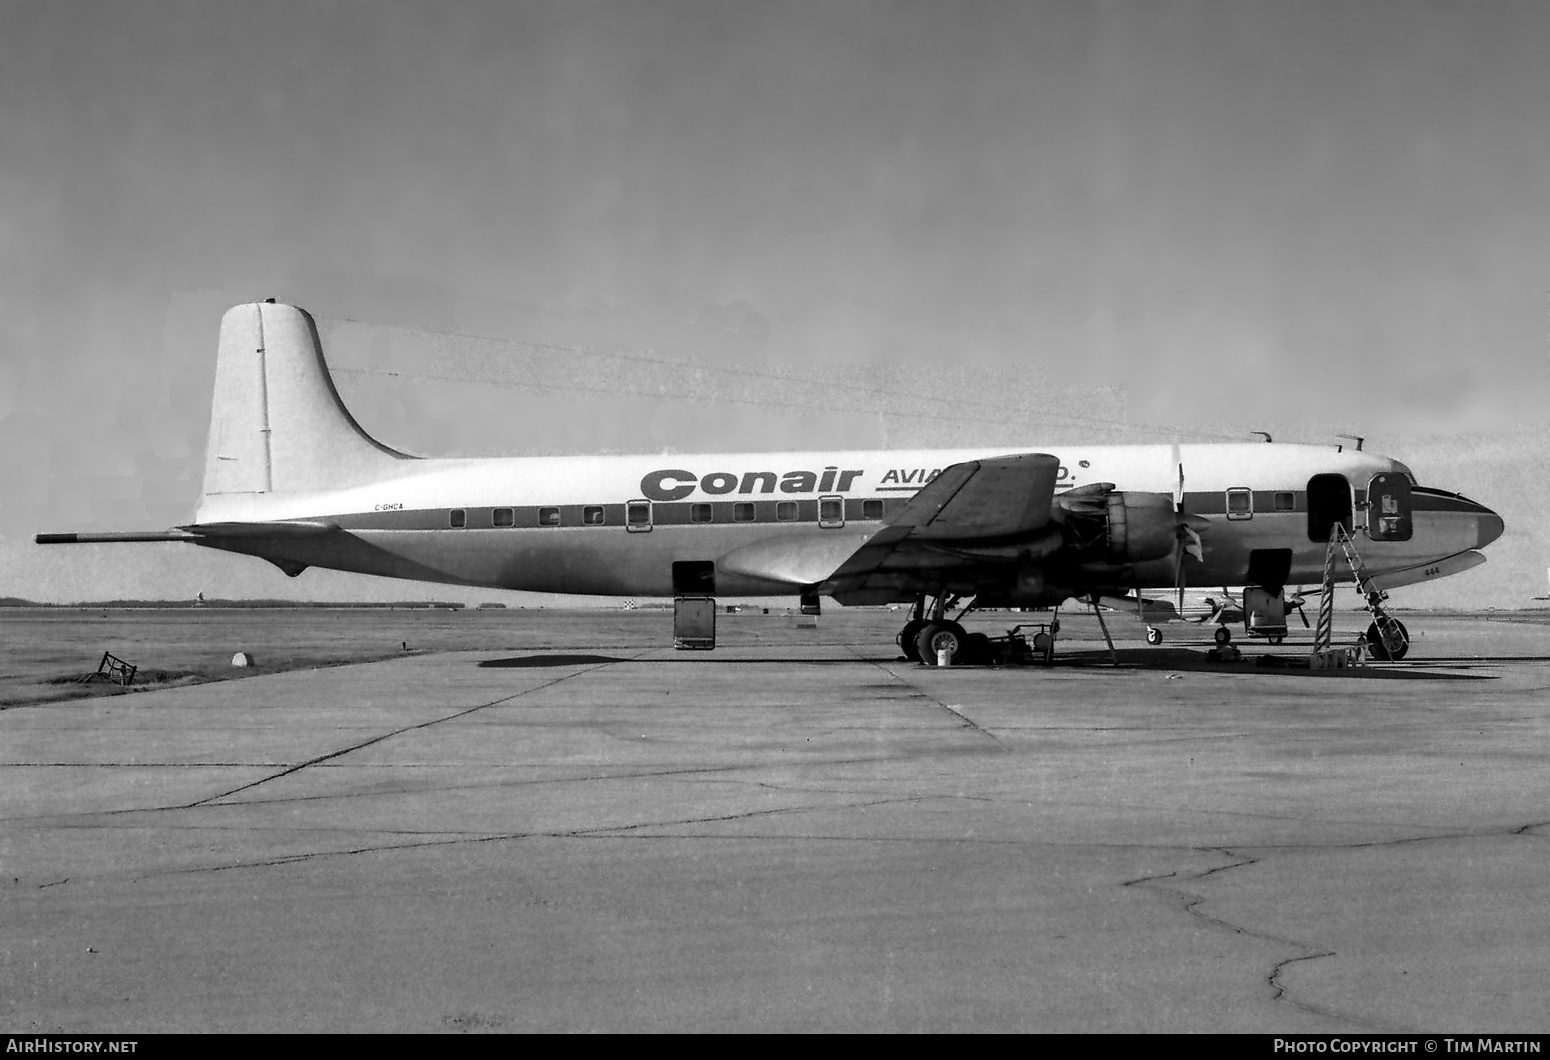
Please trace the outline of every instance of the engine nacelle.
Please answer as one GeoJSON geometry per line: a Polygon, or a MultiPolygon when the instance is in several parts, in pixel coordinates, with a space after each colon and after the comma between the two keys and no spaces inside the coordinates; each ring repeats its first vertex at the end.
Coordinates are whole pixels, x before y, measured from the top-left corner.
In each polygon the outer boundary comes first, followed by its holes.
{"type": "Polygon", "coordinates": [[[1169,494],[1128,492],[1119,492],[1108,495],[1109,548],[1112,556],[1122,562],[1133,563],[1162,558],[1173,554],[1178,542],[1177,520],[1173,499],[1169,494]]]}
{"type": "Polygon", "coordinates": [[[1172,555],[1178,544],[1178,521],[1172,496],[1162,493],[1115,491],[1111,488],[1074,490],[1057,498],[1055,517],[1066,526],[1072,545],[1089,559],[1125,564],[1159,559],[1172,555]]]}

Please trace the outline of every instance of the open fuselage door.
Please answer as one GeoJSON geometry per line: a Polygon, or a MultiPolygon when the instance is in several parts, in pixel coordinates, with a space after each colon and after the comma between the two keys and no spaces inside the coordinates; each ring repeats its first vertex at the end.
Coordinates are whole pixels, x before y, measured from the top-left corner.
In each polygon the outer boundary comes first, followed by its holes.
{"type": "Polygon", "coordinates": [[[1413,520],[1411,486],[1409,478],[1401,473],[1389,472],[1374,475],[1369,482],[1367,492],[1367,536],[1374,541],[1408,541],[1413,535],[1413,520]]]}

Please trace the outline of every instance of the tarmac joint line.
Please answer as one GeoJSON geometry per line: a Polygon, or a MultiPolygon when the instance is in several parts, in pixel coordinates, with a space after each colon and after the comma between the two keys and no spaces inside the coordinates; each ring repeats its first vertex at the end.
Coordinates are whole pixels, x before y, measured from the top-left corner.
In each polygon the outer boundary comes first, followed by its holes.
{"type": "Polygon", "coordinates": [[[857,657],[883,671],[918,698],[930,702],[952,714],[966,727],[988,738],[1004,751],[1013,750],[989,730],[981,726],[965,714],[957,706],[949,704],[910,682],[902,675],[885,664],[864,656],[852,649],[857,657]]]}

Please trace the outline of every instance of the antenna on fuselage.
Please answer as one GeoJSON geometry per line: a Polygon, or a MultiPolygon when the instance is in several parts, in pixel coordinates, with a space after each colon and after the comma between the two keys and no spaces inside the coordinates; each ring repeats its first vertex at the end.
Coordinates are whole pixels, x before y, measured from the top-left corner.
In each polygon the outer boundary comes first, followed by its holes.
{"type": "Polygon", "coordinates": [[[1256,431],[1258,430],[1249,432],[1249,433],[1263,437],[1266,444],[1272,443],[1273,439],[1270,433],[1263,431],[1256,431]]]}
{"type": "MultiPolygon", "coordinates": [[[[1338,434],[1337,437],[1354,441],[1356,444],[1356,451],[1361,452],[1365,440],[1364,436],[1359,436],[1343,434],[1338,434]]],[[[1338,451],[1343,451],[1343,445],[1337,448],[1338,451]]]]}

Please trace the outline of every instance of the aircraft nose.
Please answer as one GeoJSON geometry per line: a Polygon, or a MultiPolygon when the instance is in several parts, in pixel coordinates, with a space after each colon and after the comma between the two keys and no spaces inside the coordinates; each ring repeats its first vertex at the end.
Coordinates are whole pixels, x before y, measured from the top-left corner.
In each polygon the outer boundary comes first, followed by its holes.
{"type": "Polygon", "coordinates": [[[1504,531],[1504,522],[1501,517],[1494,512],[1488,510],[1477,516],[1477,541],[1476,548],[1483,548],[1498,539],[1504,531]]]}

